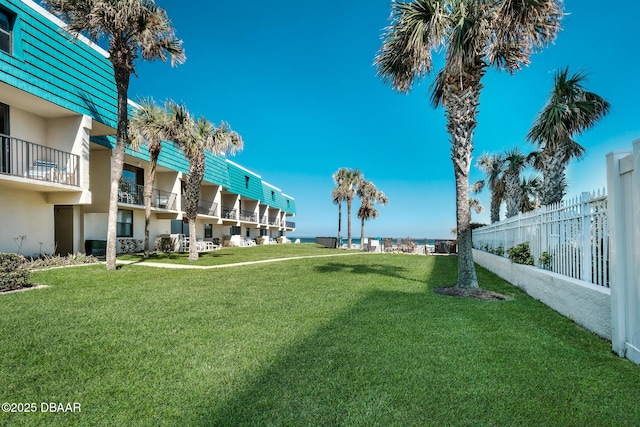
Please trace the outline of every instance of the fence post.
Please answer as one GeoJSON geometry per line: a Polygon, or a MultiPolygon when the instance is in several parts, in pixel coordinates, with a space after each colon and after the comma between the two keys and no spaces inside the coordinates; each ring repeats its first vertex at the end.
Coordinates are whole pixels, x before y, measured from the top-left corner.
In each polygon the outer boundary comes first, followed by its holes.
{"type": "Polygon", "coordinates": [[[582,260],[582,280],[592,283],[592,271],[591,242],[591,221],[589,199],[590,201],[590,192],[581,192],[581,215],[580,219],[581,223],[582,241],[581,240],[582,248],[581,246],[582,260]]]}
{"type": "Polygon", "coordinates": [[[640,171],[640,140],[635,140],[633,154],[626,152],[607,153],[607,176],[610,237],[610,279],[612,322],[612,348],[619,356],[628,358],[640,364],[640,260],[640,242],[640,225],[636,214],[640,209],[640,185],[636,182],[640,171]]]}

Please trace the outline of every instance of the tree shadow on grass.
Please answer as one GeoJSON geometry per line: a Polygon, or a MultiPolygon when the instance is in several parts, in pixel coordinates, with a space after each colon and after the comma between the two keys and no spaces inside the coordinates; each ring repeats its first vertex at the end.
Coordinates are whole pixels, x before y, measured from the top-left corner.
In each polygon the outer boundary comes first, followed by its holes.
{"type": "Polygon", "coordinates": [[[407,279],[400,274],[407,271],[407,269],[399,266],[381,265],[353,264],[333,262],[329,262],[315,267],[316,271],[323,274],[332,273],[348,273],[362,275],[380,275],[394,278],[407,279]]]}
{"type": "MultiPolygon", "coordinates": [[[[484,304],[485,310],[479,310],[477,304],[446,304],[434,294],[382,291],[372,291],[354,305],[308,336],[285,349],[281,357],[255,363],[265,368],[233,378],[235,392],[225,396],[221,390],[211,390],[198,405],[202,410],[193,422],[205,426],[298,425],[330,426],[349,425],[466,425],[481,422],[489,425],[514,424],[552,424],[563,416],[567,405],[548,406],[544,396],[568,399],[575,390],[566,395],[558,392],[558,384],[565,380],[566,373],[554,355],[554,348],[539,347],[540,363],[529,363],[531,346],[540,345],[534,340],[510,340],[514,311],[519,310],[512,305],[484,304]],[[531,395],[542,396],[539,401],[532,401],[531,395]]],[[[589,413],[571,419],[578,424],[589,419],[589,413]]],[[[604,369],[597,375],[609,375],[604,369]]]]}

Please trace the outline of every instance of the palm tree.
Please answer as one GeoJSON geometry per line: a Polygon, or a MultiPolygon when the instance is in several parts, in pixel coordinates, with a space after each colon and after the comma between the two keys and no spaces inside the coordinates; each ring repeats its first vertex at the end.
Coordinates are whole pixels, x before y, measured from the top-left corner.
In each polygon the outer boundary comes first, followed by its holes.
{"type": "Polygon", "coordinates": [[[144,258],[148,258],[150,249],[149,232],[151,217],[151,203],[156,174],[157,164],[158,159],[162,146],[161,142],[166,138],[168,131],[168,117],[166,110],[154,103],[153,99],[146,99],[141,101],[139,108],[135,109],[129,123],[132,148],[137,150],[141,145],[146,144],[149,152],[149,168],[144,188],[145,216],[144,258]]]}
{"type": "Polygon", "coordinates": [[[189,234],[191,241],[189,248],[189,261],[196,261],[199,257],[195,240],[197,236],[196,223],[201,186],[205,171],[206,151],[216,154],[233,154],[243,149],[243,141],[239,134],[231,129],[227,123],[223,122],[216,128],[209,120],[200,117],[194,120],[184,106],[169,102],[170,128],[169,136],[182,150],[189,161],[189,169],[185,189],[184,211],[189,224],[189,234]]]}
{"type": "Polygon", "coordinates": [[[485,179],[477,181],[472,187],[472,192],[476,194],[481,192],[486,185],[491,193],[490,210],[490,216],[491,224],[500,221],[500,207],[505,195],[505,189],[503,175],[504,156],[500,154],[494,154],[490,155],[484,152],[477,160],[476,165],[481,171],[485,173],[485,179]]]}
{"type": "Polygon", "coordinates": [[[140,57],[145,60],[166,59],[170,55],[172,65],[184,62],[185,58],[182,41],[177,38],[165,11],[155,5],[154,0],[44,0],[44,3],[67,23],[66,30],[76,37],[81,34],[96,42],[102,39],[108,39],[108,48],[109,58],[114,70],[114,77],[117,90],[117,133],[111,168],[111,175],[106,257],[106,268],[114,271],[116,267],[116,233],[118,202],[118,191],[124,163],[125,148],[128,142],[128,89],[131,74],[135,73],[134,62],[140,57]]]}
{"type": "Polygon", "coordinates": [[[352,202],[358,187],[363,179],[362,172],[358,169],[340,168],[334,175],[334,180],[338,185],[332,193],[334,204],[339,199],[339,216],[341,213],[341,202],[346,200],[347,206],[348,242],[348,247],[350,250],[352,239],[351,220],[352,202]]]}
{"type": "Polygon", "coordinates": [[[581,159],[586,149],[575,141],[575,137],[593,126],[609,112],[610,105],[604,98],[592,92],[586,90],[584,86],[587,76],[584,72],[579,71],[570,76],[568,67],[557,72],[554,78],[554,86],[547,103],[536,119],[527,137],[533,143],[539,147],[537,166],[543,175],[542,181],[541,202],[544,205],[560,202],[566,193],[566,182],[565,171],[570,160],[574,158],[581,159]]]}
{"type": "Polygon", "coordinates": [[[389,201],[384,192],[378,191],[374,184],[370,181],[363,179],[358,186],[357,190],[357,194],[361,200],[361,205],[357,212],[357,216],[361,221],[361,248],[364,248],[364,239],[365,235],[364,232],[365,220],[374,219],[378,217],[379,213],[375,207],[375,204],[387,205],[389,201]]]}
{"type": "Polygon", "coordinates": [[[509,218],[519,214],[522,198],[522,194],[520,186],[520,177],[522,172],[529,164],[530,158],[522,153],[518,147],[506,152],[504,159],[504,181],[506,197],[506,217],[509,218]]]}
{"type": "Polygon", "coordinates": [[[346,178],[349,172],[348,168],[341,168],[333,174],[333,179],[336,185],[336,186],[332,191],[332,197],[333,203],[338,205],[338,226],[337,247],[340,247],[341,243],[341,228],[342,202],[346,200],[345,193],[346,193],[345,188],[346,178]]]}
{"type": "Polygon", "coordinates": [[[444,106],[448,129],[452,145],[452,159],[456,184],[456,217],[459,234],[458,287],[475,288],[478,284],[473,261],[468,196],[468,179],[481,87],[481,79],[488,66],[513,73],[530,62],[530,56],[556,38],[563,15],[561,0],[413,0],[392,3],[391,23],[383,35],[383,44],[374,62],[380,76],[395,89],[401,92],[409,92],[415,80],[433,72],[432,52],[445,51],[445,64],[431,86],[433,107],[444,106]]]}
{"type": "Polygon", "coordinates": [[[519,210],[523,213],[531,211],[538,208],[539,206],[538,196],[541,185],[541,181],[538,176],[535,176],[528,178],[523,177],[520,183],[520,203],[519,210]]]}

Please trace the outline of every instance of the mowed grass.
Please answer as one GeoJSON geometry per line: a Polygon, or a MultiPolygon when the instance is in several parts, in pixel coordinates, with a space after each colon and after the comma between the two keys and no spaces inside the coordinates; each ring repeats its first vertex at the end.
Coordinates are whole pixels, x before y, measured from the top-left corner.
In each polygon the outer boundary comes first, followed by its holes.
{"type": "Polygon", "coordinates": [[[172,252],[168,253],[158,252],[154,252],[145,260],[141,254],[125,255],[119,255],[118,259],[126,261],[141,262],[145,261],[158,263],[206,266],[247,262],[272,259],[329,255],[340,253],[333,249],[326,248],[320,245],[307,243],[308,244],[294,244],[260,245],[249,247],[231,247],[221,248],[215,251],[201,252],[197,261],[189,261],[188,257],[189,253],[180,253],[172,252]]]}
{"type": "Polygon", "coordinates": [[[640,425],[640,367],[612,354],[609,343],[593,335],[479,267],[478,272],[482,287],[515,296],[511,301],[489,302],[449,297],[433,293],[432,288],[455,283],[457,258],[365,254],[342,257],[307,259],[213,270],[177,270],[128,265],[115,272],[106,272],[103,265],[37,272],[32,278],[50,288],[0,296],[0,401],[5,402],[80,402],[82,413],[0,413],[0,425],[226,426],[269,425],[288,426],[527,425],[640,425]]]}

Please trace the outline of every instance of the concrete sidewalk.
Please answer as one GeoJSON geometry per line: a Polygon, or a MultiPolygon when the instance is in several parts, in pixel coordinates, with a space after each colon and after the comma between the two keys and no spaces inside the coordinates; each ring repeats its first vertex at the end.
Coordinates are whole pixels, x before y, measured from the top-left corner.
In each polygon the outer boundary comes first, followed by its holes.
{"type": "Polygon", "coordinates": [[[176,264],[160,263],[144,261],[133,261],[117,260],[115,264],[122,265],[132,265],[150,267],[174,269],[198,269],[202,270],[234,267],[257,264],[269,263],[312,258],[322,258],[344,256],[364,254],[368,252],[348,252],[346,253],[339,253],[326,255],[304,256],[251,261],[226,264],[207,266],[203,266],[183,264],[176,264]]]}

